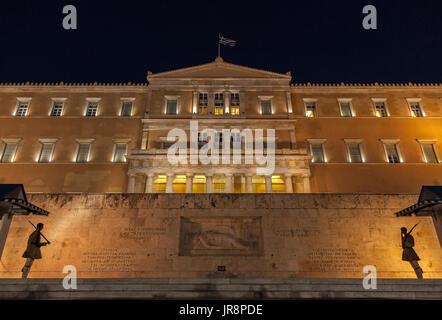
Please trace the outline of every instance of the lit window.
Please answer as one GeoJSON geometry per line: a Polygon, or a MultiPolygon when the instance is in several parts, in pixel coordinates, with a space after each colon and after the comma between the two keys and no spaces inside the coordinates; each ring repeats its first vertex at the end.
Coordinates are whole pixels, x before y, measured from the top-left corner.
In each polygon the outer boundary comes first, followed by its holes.
{"type": "Polygon", "coordinates": [[[15,155],[17,148],[17,144],[15,143],[5,143],[1,157],[1,162],[5,163],[9,163],[14,161],[15,155]]]}
{"type": "Polygon", "coordinates": [[[311,148],[313,159],[311,160],[315,163],[325,163],[325,159],[323,145],[322,143],[313,143],[311,144],[311,148]]]}
{"type": "Polygon", "coordinates": [[[215,115],[223,115],[224,113],[224,94],[222,93],[217,93],[216,92],[214,101],[215,109],[215,115]]]}
{"type": "Polygon", "coordinates": [[[122,101],[122,104],[120,116],[127,117],[128,117],[132,115],[132,111],[133,103],[132,101],[122,101]]]}
{"type": "Polygon", "coordinates": [[[154,181],[153,184],[153,192],[156,193],[165,193],[167,180],[167,176],[165,175],[158,175],[154,181]]]}
{"type": "Polygon", "coordinates": [[[349,156],[349,161],[352,163],[362,163],[363,161],[360,147],[360,143],[349,143],[347,144],[348,148],[349,156]]]}
{"type": "Polygon", "coordinates": [[[29,107],[29,102],[19,102],[16,112],[15,116],[27,116],[29,107]]]}
{"type": "Polygon", "coordinates": [[[271,177],[272,185],[272,193],[285,193],[285,182],[282,178],[282,177],[278,175],[275,175],[271,177]]]}
{"type": "Polygon", "coordinates": [[[50,116],[55,117],[57,117],[62,116],[64,103],[59,101],[55,101],[53,104],[52,110],[51,111],[50,116]]]}
{"type": "Polygon", "coordinates": [[[421,107],[420,102],[410,102],[410,110],[412,117],[424,117],[424,115],[421,107]]]}
{"type": "Polygon", "coordinates": [[[97,116],[98,106],[98,102],[88,102],[86,114],[87,117],[93,117],[97,116]]]}
{"type": "Polygon", "coordinates": [[[178,100],[176,99],[167,99],[166,102],[166,114],[177,114],[178,108],[178,100]]]}
{"type": "Polygon", "coordinates": [[[421,144],[426,163],[439,163],[439,161],[436,152],[435,145],[430,143],[425,143],[421,144]]]}
{"type": "Polygon", "coordinates": [[[113,162],[126,162],[127,144],[120,143],[116,143],[118,144],[115,144],[115,149],[114,153],[113,162]]]}
{"type": "Polygon", "coordinates": [[[261,100],[261,114],[264,115],[272,115],[272,107],[271,100],[267,100],[261,100]]]}
{"type": "Polygon", "coordinates": [[[351,102],[349,101],[340,101],[340,106],[341,116],[344,117],[353,117],[352,109],[351,106],[351,102]]]}
{"type": "Polygon", "coordinates": [[[307,101],[309,102],[305,102],[305,111],[306,117],[313,118],[317,116],[316,113],[316,102],[312,101],[307,101]]]}
{"type": "Polygon", "coordinates": [[[387,161],[390,163],[401,163],[398,150],[397,145],[396,143],[385,143],[384,145],[387,158],[387,161]]]}
{"type": "Polygon", "coordinates": [[[200,93],[199,96],[198,105],[199,103],[199,113],[200,115],[204,115],[208,114],[208,94],[206,93],[200,93]]]}
{"type": "Polygon", "coordinates": [[[389,116],[387,110],[385,103],[386,102],[375,102],[375,113],[376,117],[387,117],[389,116]]]}
{"type": "Polygon", "coordinates": [[[90,147],[90,143],[81,143],[78,145],[78,149],[76,158],[76,162],[88,162],[89,160],[90,147]]]}
{"type": "Polygon", "coordinates": [[[45,143],[43,144],[42,145],[41,150],[39,155],[38,162],[42,163],[46,163],[51,162],[54,148],[54,144],[52,143],[45,143]]]}
{"type": "Polygon", "coordinates": [[[231,96],[231,112],[230,110],[231,115],[232,115],[236,116],[240,114],[240,97],[239,93],[232,93],[231,96]]]}

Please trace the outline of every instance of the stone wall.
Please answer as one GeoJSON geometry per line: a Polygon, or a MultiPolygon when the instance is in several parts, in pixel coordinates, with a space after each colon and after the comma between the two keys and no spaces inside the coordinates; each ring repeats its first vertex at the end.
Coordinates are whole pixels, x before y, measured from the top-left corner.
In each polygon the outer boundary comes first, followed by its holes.
{"type": "Polygon", "coordinates": [[[43,259],[35,261],[29,277],[40,278],[63,277],[63,266],[75,265],[78,277],[93,278],[126,278],[139,277],[200,278],[232,277],[249,278],[361,278],[364,265],[376,265],[379,278],[416,278],[410,264],[401,260],[402,252],[399,229],[404,226],[409,228],[419,223],[414,232],[416,247],[425,278],[442,278],[442,253],[431,217],[411,217],[397,218],[394,213],[416,202],[418,195],[281,194],[113,194],[33,194],[27,200],[51,212],[49,217],[14,217],[0,266],[0,278],[19,277],[24,260],[21,256],[26,246],[27,238],[34,228],[25,220],[45,223],[44,234],[52,241],[52,245],[42,248],[43,259]]]}

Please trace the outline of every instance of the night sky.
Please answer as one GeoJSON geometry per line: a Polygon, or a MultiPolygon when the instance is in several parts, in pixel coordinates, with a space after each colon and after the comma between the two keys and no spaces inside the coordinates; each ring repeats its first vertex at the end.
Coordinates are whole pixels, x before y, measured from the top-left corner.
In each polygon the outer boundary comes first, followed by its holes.
{"type": "Polygon", "coordinates": [[[228,62],[283,73],[291,70],[295,82],[442,82],[442,0],[408,1],[404,0],[292,1],[208,1],[203,2],[181,1],[70,1],[16,1],[0,0],[0,82],[59,82],[145,82],[146,71],[158,72],[212,62],[217,54],[218,33],[237,41],[237,47],[222,46],[222,57],[228,62]],[[378,11],[378,30],[365,31],[362,27],[362,8],[368,4],[375,5],[378,11]],[[78,13],[78,30],[64,30],[62,7],[70,4],[76,6],[78,13]]]}

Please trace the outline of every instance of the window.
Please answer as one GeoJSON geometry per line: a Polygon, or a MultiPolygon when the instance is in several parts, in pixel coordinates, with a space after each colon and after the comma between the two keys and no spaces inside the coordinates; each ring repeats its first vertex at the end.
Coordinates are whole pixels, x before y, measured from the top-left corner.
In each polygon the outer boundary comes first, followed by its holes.
{"type": "Polygon", "coordinates": [[[224,94],[222,93],[217,93],[216,92],[214,101],[215,107],[215,115],[223,115],[224,113],[224,94]]]}
{"type": "Polygon", "coordinates": [[[4,146],[3,151],[1,155],[1,162],[5,163],[9,163],[14,161],[16,151],[17,147],[17,143],[5,143],[4,146]]]}
{"type": "Polygon", "coordinates": [[[133,103],[134,102],[130,101],[123,100],[122,103],[121,111],[120,116],[126,117],[130,117],[132,115],[132,111],[133,103]]]}
{"type": "Polygon", "coordinates": [[[347,143],[349,155],[349,161],[352,163],[362,163],[363,161],[360,147],[360,143],[354,142],[351,142],[347,143]]]}
{"type": "Polygon", "coordinates": [[[266,100],[261,100],[261,114],[264,115],[272,115],[272,107],[271,100],[269,99],[264,99],[266,100]]]}
{"type": "Polygon", "coordinates": [[[399,163],[401,162],[400,159],[397,144],[395,143],[385,143],[384,146],[386,154],[387,160],[390,163],[399,163]]]}
{"type": "Polygon", "coordinates": [[[90,148],[91,144],[89,143],[79,143],[78,148],[76,159],[76,162],[88,162],[89,160],[90,148]]]}
{"type": "Polygon", "coordinates": [[[39,155],[38,162],[42,163],[46,163],[51,162],[53,153],[54,145],[53,143],[45,143],[43,144],[42,145],[41,150],[39,155]]]}
{"type": "Polygon", "coordinates": [[[168,99],[170,98],[166,99],[166,114],[177,114],[178,108],[178,99],[168,99]]]}
{"type": "Polygon", "coordinates": [[[198,104],[199,106],[199,113],[200,115],[204,115],[208,114],[208,94],[206,93],[200,93],[199,96],[198,104]]]}
{"type": "Polygon", "coordinates": [[[435,145],[432,143],[422,143],[421,145],[425,159],[426,162],[429,163],[439,163],[439,161],[436,152],[435,145]]]}
{"type": "Polygon", "coordinates": [[[305,113],[306,117],[313,118],[317,116],[316,111],[316,102],[314,101],[305,101],[305,113]]]}
{"type": "Polygon", "coordinates": [[[169,149],[170,147],[176,143],[177,142],[172,142],[166,141],[168,142],[162,142],[161,145],[161,149],[169,149]]]}
{"type": "Polygon", "coordinates": [[[375,113],[376,117],[388,117],[389,115],[387,110],[386,105],[384,101],[375,101],[374,104],[375,109],[375,113]]]}
{"type": "Polygon", "coordinates": [[[16,112],[15,116],[27,116],[29,107],[29,102],[19,102],[16,112]]]}
{"type": "Polygon", "coordinates": [[[98,102],[88,102],[86,114],[87,117],[93,117],[97,116],[98,106],[98,102]]]}
{"type": "Polygon", "coordinates": [[[231,115],[238,116],[240,113],[240,98],[239,93],[232,93],[231,96],[231,115]]]}
{"type": "Polygon", "coordinates": [[[353,114],[351,105],[351,101],[349,100],[343,100],[339,101],[339,102],[341,114],[342,117],[353,117],[353,114]]]}
{"type": "Polygon", "coordinates": [[[114,153],[113,162],[126,162],[127,144],[123,143],[119,143],[115,144],[115,149],[114,153]]]}
{"type": "Polygon", "coordinates": [[[420,102],[416,101],[412,102],[409,102],[410,110],[412,118],[413,117],[424,117],[424,115],[421,107],[420,102]]]}
{"type": "Polygon", "coordinates": [[[57,117],[62,116],[64,103],[59,101],[54,101],[52,109],[50,115],[52,117],[57,117]]]}
{"type": "Polygon", "coordinates": [[[315,163],[323,163],[327,162],[325,160],[323,145],[322,143],[311,143],[310,145],[313,158],[312,161],[315,163]]]}

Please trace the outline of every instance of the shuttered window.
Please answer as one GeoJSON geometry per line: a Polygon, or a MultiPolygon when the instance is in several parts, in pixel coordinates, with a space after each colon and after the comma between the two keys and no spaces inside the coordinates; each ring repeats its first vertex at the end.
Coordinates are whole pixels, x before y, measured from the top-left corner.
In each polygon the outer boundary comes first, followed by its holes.
{"type": "Polygon", "coordinates": [[[388,143],[390,144],[385,144],[385,149],[387,154],[387,158],[389,163],[400,163],[400,159],[397,147],[397,145],[393,143],[388,143]]]}
{"type": "Polygon", "coordinates": [[[344,117],[351,117],[353,116],[351,108],[351,106],[350,102],[341,102],[340,104],[341,112],[341,116],[344,117]]]}
{"type": "Polygon", "coordinates": [[[166,114],[177,114],[177,107],[178,103],[177,99],[167,99],[166,112],[166,114]]]}
{"type": "Polygon", "coordinates": [[[115,145],[114,162],[126,162],[126,157],[127,145],[125,144],[117,144],[115,145]]]}
{"type": "Polygon", "coordinates": [[[76,159],[76,162],[88,162],[89,159],[90,145],[89,143],[82,143],[78,145],[78,151],[76,159]]]}
{"type": "Polygon", "coordinates": [[[313,157],[312,161],[315,163],[324,163],[325,161],[324,153],[323,148],[323,144],[317,143],[313,144],[311,144],[312,155],[313,157]]]}
{"type": "Polygon", "coordinates": [[[40,153],[38,162],[47,163],[47,162],[51,162],[52,158],[53,148],[54,150],[54,144],[51,143],[47,144],[46,143],[42,145],[41,151],[40,153]]]}
{"type": "Polygon", "coordinates": [[[411,103],[410,104],[410,108],[412,117],[424,117],[421,107],[419,102],[413,102],[411,103]]]}
{"type": "Polygon", "coordinates": [[[131,116],[132,112],[132,107],[133,103],[130,101],[123,101],[122,103],[121,116],[131,116]]]}
{"type": "Polygon", "coordinates": [[[362,157],[361,153],[360,144],[358,143],[350,143],[348,144],[349,158],[351,163],[362,163],[362,157]]]}
{"type": "Polygon", "coordinates": [[[377,117],[388,117],[388,114],[385,103],[383,102],[376,102],[375,105],[375,113],[377,117]]]}
{"type": "Polygon", "coordinates": [[[17,147],[17,144],[13,143],[7,143],[9,144],[5,144],[1,157],[1,162],[6,163],[13,162],[17,147]]]}
{"type": "Polygon", "coordinates": [[[438,160],[435,149],[434,144],[422,144],[422,147],[424,154],[425,159],[427,163],[438,163],[438,160]]]}
{"type": "Polygon", "coordinates": [[[264,115],[270,115],[272,114],[271,101],[272,100],[261,100],[261,114],[264,115]]]}

